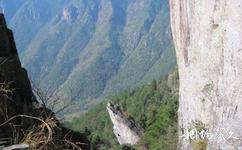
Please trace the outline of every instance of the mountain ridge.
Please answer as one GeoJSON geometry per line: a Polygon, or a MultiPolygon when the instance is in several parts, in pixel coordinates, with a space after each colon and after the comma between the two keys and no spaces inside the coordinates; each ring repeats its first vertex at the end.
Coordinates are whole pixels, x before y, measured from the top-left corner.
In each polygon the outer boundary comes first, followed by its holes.
{"type": "Polygon", "coordinates": [[[45,83],[64,90],[66,95],[79,95],[80,99],[93,99],[116,94],[122,91],[132,89],[168,73],[176,65],[175,54],[170,33],[169,14],[169,5],[167,0],[144,0],[140,1],[136,0],[128,1],[106,0],[96,1],[98,0],[84,0],[80,2],[76,0],[66,1],[68,0],[54,1],[42,1],[30,0],[18,2],[14,10],[7,10],[8,6],[15,2],[14,0],[10,1],[2,0],[2,7],[5,7],[5,11],[10,25],[14,30],[17,45],[20,50],[21,59],[24,65],[28,70],[32,78],[36,80],[41,80],[40,86],[46,88],[45,83]]]}

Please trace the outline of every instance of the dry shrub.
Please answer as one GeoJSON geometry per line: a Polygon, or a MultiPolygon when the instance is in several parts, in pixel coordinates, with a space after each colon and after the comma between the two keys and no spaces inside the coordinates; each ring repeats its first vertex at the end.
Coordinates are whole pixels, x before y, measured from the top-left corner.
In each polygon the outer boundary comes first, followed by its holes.
{"type": "MultiPolygon", "coordinates": [[[[81,150],[80,146],[87,144],[82,143],[76,143],[71,140],[73,138],[67,133],[62,133],[61,128],[62,128],[60,124],[53,113],[44,105],[41,109],[44,112],[36,112],[40,117],[29,115],[16,115],[16,112],[11,112],[13,111],[8,109],[15,105],[9,102],[14,102],[12,98],[14,91],[12,87],[12,82],[7,82],[9,83],[3,82],[5,83],[0,83],[0,123],[3,122],[0,126],[0,129],[3,129],[3,131],[8,131],[7,138],[4,134],[0,139],[0,144],[3,138],[4,141],[7,139],[7,141],[5,145],[18,144],[24,143],[30,145],[31,149],[36,150],[47,150],[51,149],[66,150],[70,149],[75,150],[81,150]],[[26,127],[26,122],[31,127],[26,127]]],[[[61,99],[54,94],[47,95],[47,96],[39,92],[36,96],[42,96],[43,104],[47,104],[44,102],[53,102],[54,107],[61,99]]],[[[68,106],[65,106],[58,111],[61,111],[63,110],[68,106]]],[[[34,112],[29,112],[34,114],[34,112]]]]}
{"type": "MultiPolygon", "coordinates": [[[[9,119],[2,124],[1,123],[0,128],[5,125],[9,123],[11,121],[17,118],[26,118],[35,120],[40,122],[41,123],[37,123],[27,130],[26,131],[22,130],[20,131],[23,133],[15,133],[12,135],[23,134],[22,139],[18,139],[19,142],[14,144],[17,144],[24,143],[30,145],[31,149],[35,150],[39,150],[60,149],[66,150],[70,149],[75,150],[81,150],[81,149],[78,145],[83,144],[81,143],[75,143],[70,140],[66,139],[65,137],[62,139],[55,139],[54,135],[55,133],[55,129],[58,128],[57,123],[57,121],[55,117],[48,117],[44,120],[33,116],[23,115],[17,115],[9,119]]],[[[12,122],[10,125],[12,126],[12,122]]]]}
{"type": "MultiPolygon", "coordinates": [[[[35,125],[31,127],[31,128],[24,132],[24,136],[21,142],[21,143],[25,143],[30,145],[32,149],[43,149],[43,150],[48,148],[54,146],[53,140],[54,128],[57,126],[56,123],[55,119],[53,117],[51,118],[47,118],[44,120],[42,120],[38,118],[33,118],[40,121],[41,121],[41,124],[35,125]]],[[[32,118],[34,117],[30,117],[32,118]]]]}
{"type": "Polygon", "coordinates": [[[7,82],[2,82],[4,83],[0,83],[0,93],[5,95],[6,94],[12,94],[14,90],[14,89],[11,88],[11,84],[13,83],[9,82],[5,83],[7,82]]]}

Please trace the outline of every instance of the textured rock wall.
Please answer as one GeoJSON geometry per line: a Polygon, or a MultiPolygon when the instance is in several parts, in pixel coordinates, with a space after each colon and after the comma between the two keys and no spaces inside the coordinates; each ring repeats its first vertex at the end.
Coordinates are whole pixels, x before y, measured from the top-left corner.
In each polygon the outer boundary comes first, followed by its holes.
{"type": "MultiPolygon", "coordinates": [[[[179,124],[180,135],[183,135],[187,129],[191,129],[196,120],[202,124],[204,124],[204,128],[208,128],[210,133],[217,135],[218,131],[224,130],[223,134],[226,139],[226,141],[220,136],[210,140],[206,145],[207,149],[215,150],[219,149],[224,150],[242,149],[242,144],[241,140],[242,136],[242,0],[204,0],[200,1],[196,0],[170,0],[172,29],[178,62],[180,81],[179,124]],[[232,138],[228,137],[229,132],[234,133],[232,138]]],[[[192,149],[199,149],[193,142],[184,142],[181,137],[181,148],[185,150],[192,149]]]]}

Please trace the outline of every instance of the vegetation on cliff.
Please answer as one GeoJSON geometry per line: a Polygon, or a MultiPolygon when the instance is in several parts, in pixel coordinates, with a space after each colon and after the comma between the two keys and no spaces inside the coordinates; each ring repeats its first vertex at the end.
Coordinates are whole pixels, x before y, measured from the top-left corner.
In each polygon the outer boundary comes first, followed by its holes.
{"type": "MultiPolygon", "coordinates": [[[[178,97],[178,75],[177,70],[174,73],[168,76],[167,79],[161,79],[157,81],[153,81],[149,84],[135,89],[130,92],[125,92],[116,96],[109,98],[113,103],[119,105],[122,110],[124,111],[127,116],[132,117],[144,127],[145,131],[145,135],[139,144],[133,148],[137,148],[140,146],[147,145],[149,149],[176,149],[178,136],[177,135],[177,119],[178,97]]],[[[91,109],[80,117],[69,123],[66,125],[78,131],[89,133],[89,137],[91,141],[92,149],[101,149],[105,150],[110,149],[121,149],[125,147],[119,146],[113,133],[112,128],[112,124],[108,115],[106,111],[106,107],[107,101],[104,101],[99,104],[91,109]]]]}

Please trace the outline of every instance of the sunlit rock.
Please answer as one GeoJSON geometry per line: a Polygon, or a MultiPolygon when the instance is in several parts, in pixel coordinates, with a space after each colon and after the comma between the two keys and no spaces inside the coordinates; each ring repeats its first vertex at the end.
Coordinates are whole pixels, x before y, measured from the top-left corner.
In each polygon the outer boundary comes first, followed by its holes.
{"type": "Polygon", "coordinates": [[[137,124],[132,118],[129,118],[123,114],[121,110],[117,107],[114,106],[110,103],[108,103],[107,108],[111,120],[113,124],[113,131],[117,138],[119,143],[122,145],[133,145],[137,144],[144,133],[144,129],[137,124]]]}
{"type": "Polygon", "coordinates": [[[180,139],[181,143],[180,147],[185,150],[194,149],[226,150],[241,149],[242,145],[242,68],[242,8],[242,0],[211,0],[207,1],[187,0],[170,0],[171,14],[171,23],[176,52],[179,71],[180,81],[179,120],[179,127],[180,135],[184,134],[186,130],[199,127],[202,130],[207,130],[215,136],[211,139],[189,140],[180,139]],[[199,122],[200,126],[197,126],[195,122],[199,122]],[[221,129],[224,132],[221,134],[221,129]]]}

